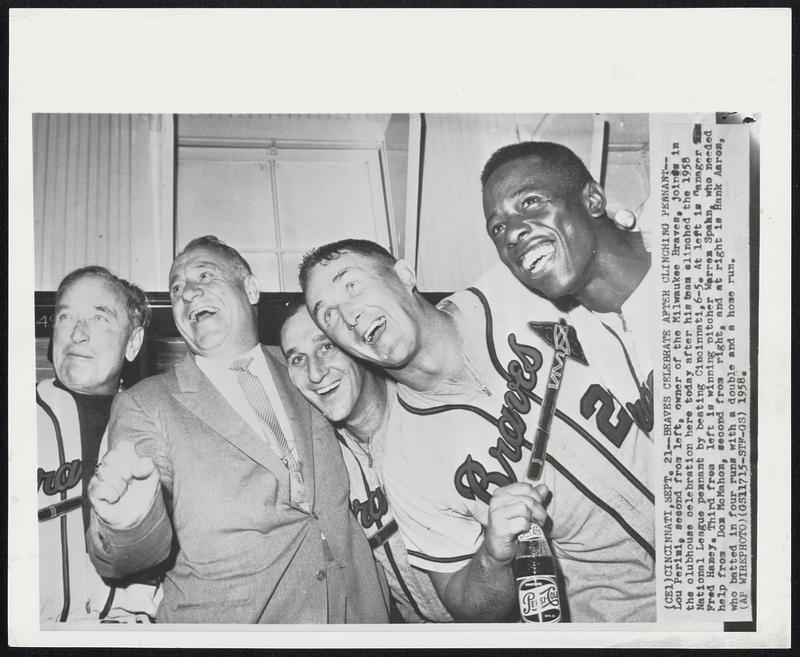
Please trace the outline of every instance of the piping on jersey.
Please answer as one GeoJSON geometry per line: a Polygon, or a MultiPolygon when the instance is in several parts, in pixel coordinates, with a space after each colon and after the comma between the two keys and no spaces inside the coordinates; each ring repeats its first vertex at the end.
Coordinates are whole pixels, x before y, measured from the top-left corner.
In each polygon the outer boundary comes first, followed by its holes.
{"type": "Polygon", "coordinates": [[[565,467],[550,455],[546,454],[546,460],[569,481],[585,496],[615,519],[620,526],[655,560],[655,550],[652,544],[643,537],[630,526],[615,509],[598,497],[590,490],[585,486],[565,467]]]}
{"type": "MultiPolygon", "coordinates": [[[[636,405],[630,403],[626,404],[627,409],[632,418],[641,429],[649,435],[653,428],[652,387],[652,380],[650,383],[651,389],[642,386],[634,367],[626,346],[618,334],[609,326],[601,321],[604,328],[619,342],[626,360],[627,365],[639,393],[639,400],[642,405],[646,405],[648,396],[649,396],[649,413],[647,413],[647,417],[643,419],[640,412],[634,412],[632,407],[636,405]]],[[[653,373],[652,369],[647,378],[651,378],[653,373]]]]}
{"type": "MultiPolygon", "coordinates": [[[[403,578],[388,541],[389,537],[393,534],[398,531],[397,522],[394,520],[384,528],[380,519],[376,518],[375,523],[378,528],[378,535],[384,529],[392,528],[384,538],[384,542],[380,545],[384,550],[393,572],[400,586],[413,609],[418,616],[426,622],[432,622],[422,612],[418,604],[403,578]]],[[[336,437],[352,454],[359,468],[365,492],[369,491],[370,487],[360,462],[351,448],[343,438],[338,430],[335,430],[336,437]]]]}
{"type": "MultiPolygon", "coordinates": [[[[555,460],[550,454],[546,454],[546,460],[569,481],[586,497],[593,503],[608,513],[650,556],[655,560],[655,551],[653,546],[637,532],[609,505],[598,497],[587,488],[562,465],[555,460]]],[[[449,405],[426,409],[418,409],[409,405],[398,396],[398,400],[405,409],[411,413],[421,415],[437,414],[451,410],[464,410],[474,412],[496,426],[496,421],[483,410],[467,405],[449,405]]],[[[433,557],[417,551],[408,550],[408,553],[424,560],[445,563],[471,559],[473,555],[465,555],[447,558],[441,558],[433,557]]],[[[523,438],[522,444],[530,450],[531,443],[523,438]]]]}
{"type": "MultiPolygon", "coordinates": [[[[67,526],[68,516],[65,512],[60,519],[61,548],[62,558],[62,581],[64,600],[59,622],[65,622],[69,614],[70,604],[69,554],[67,538],[67,526]]],[[[36,401],[52,421],[56,437],[60,466],[65,465],[66,459],[60,422],[51,407],[42,399],[37,389],[36,394],[36,401]]],[[[100,620],[104,619],[110,610],[115,596],[116,586],[112,585],[102,611],[99,616],[100,620]]],[[[66,490],[60,490],[60,496],[62,500],[66,500],[66,490]]]]}
{"type": "Polygon", "coordinates": [[[408,554],[422,560],[439,563],[453,563],[461,561],[470,561],[475,555],[475,553],[450,557],[434,557],[415,550],[407,549],[408,554]]]}
{"type": "MultiPolygon", "coordinates": [[[[67,516],[63,515],[60,519],[61,553],[62,557],[62,570],[63,602],[62,610],[59,619],[60,622],[65,622],[69,614],[70,602],[69,557],[69,553],[67,541],[67,516]]],[[[52,409],[41,397],[37,389],[36,394],[36,401],[52,421],[55,432],[59,459],[59,466],[65,465],[65,454],[62,433],[60,423],[52,409]]],[[[61,500],[66,499],[66,490],[60,490],[60,496],[61,500]]]]}
{"type": "MultiPolygon", "coordinates": [[[[556,409],[555,415],[571,428],[606,458],[650,503],[654,505],[654,494],[588,433],[564,413],[556,409]]],[[[578,485],[573,475],[559,464],[559,472],[575,484],[577,489],[593,503],[606,511],[622,528],[627,533],[653,557],[654,548],[640,535],[614,510],[583,485],[578,485]]],[[[497,428],[500,421],[484,410],[470,405],[446,405],[424,409],[413,407],[398,394],[401,406],[410,413],[420,415],[430,415],[452,410],[464,410],[473,412],[497,428]]],[[[488,303],[482,293],[474,288],[468,288],[482,303],[485,315],[487,348],[492,363],[498,373],[507,381],[511,381],[509,374],[501,367],[494,347],[493,322],[488,303]]],[[[541,406],[542,401],[540,397],[529,390],[519,386],[518,390],[541,406]]],[[[409,554],[434,561],[439,560],[417,552],[409,551],[409,554]]],[[[531,443],[520,435],[520,445],[531,449],[531,443]]],[[[510,480],[515,481],[516,477],[507,470],[510,480]]],[[[456,561],[460,558],[451,558],[442,561],[456,561]]],[[[552,465],[556,461],[548,457],[547,459],[552,465]]]]}

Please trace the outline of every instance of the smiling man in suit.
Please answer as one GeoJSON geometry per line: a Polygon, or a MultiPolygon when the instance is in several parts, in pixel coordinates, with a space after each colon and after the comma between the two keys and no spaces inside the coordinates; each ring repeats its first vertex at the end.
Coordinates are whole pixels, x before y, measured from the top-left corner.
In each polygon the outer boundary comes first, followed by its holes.
{"type": "Polygon", "coordinates": [[[194,239],[172,263],[169,284],[174,320],[190,351],[170,372],[147,379],[116,398],[109,429],[110,449],[98,467],[88,490],[94,510],[88,538],[94,563],[101,575],[120,576],[165,563],[164,597],[156,618],[162,622],[241,623],[363,623],[387,621],[387,608],[368,543],[348,508],[348,476],[329,423],[292,387],[284,362],[258,343],[256,316],[259,288],[249,266],[239,253],[213,236],[194,239]]]}

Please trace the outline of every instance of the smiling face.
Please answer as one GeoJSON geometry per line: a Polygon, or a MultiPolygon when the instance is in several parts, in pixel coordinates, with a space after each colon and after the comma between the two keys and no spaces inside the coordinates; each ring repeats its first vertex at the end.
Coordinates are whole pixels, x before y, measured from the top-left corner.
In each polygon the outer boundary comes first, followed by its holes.
{"type": "Polygon", "coordinates": [[[401,260],[392,267],[360,254],[345,251],[330,261],[316,265],[310,270],[305,290],[306,304],[314,320],[333,341],[353,355],[386,368],[397,368],[407,365],[418,348],[420,327],[413,311],[418,307],[413,292],[415,281],[413,272],[408,264],[401,260]]]}
{"type": "Polygon", "coordinates": [[[331,341],[314,322],[305,308],[301,308],[284,323],[281,332],[281,346],[287,360],[290,376],[294,384],[307,400],[334,423],[346,422],[357,412],[364,388],[365,378],[365,369],[331,341]]]}
{"type": "Polygon", "coordinates": [[[602,190],[596,183],[588,183],[581,192],[570,191],[554,169],[536,155],[508,161],[491,174],[484,187],[483,202],[487,231],[494,243],[501,260],[522,283],[550,298],[557,298],[578,293],[592,277],[597,243],[595,218],[605,213],[605,201],[602,190]]]}
{"type": "Polygon", "coordinates": [[[86,276],[75,281],[62,294],[55,310],[53,337],[53,364],[58,378],[66,387],[77,392],[92,395],[113,395],[119,389],[121,371],[126,357],[130,360],[134,359],[141,345],[143,329],[139,327],[132,329],[121,293],[105,280],[95,276],[86,276]]]}
{"type": "Polygon", "coordinates": [[[174,262],[170,271],[169,286],[174,321],[191,352],[210,358],[219,359],[233,359],[255,346],[258,342],[257,329],[252,305],[258,302],[259,290],[255,278],[251,275],[244,276],[224,255],[211,248],[197,247],[182,254],[174,262]]]}

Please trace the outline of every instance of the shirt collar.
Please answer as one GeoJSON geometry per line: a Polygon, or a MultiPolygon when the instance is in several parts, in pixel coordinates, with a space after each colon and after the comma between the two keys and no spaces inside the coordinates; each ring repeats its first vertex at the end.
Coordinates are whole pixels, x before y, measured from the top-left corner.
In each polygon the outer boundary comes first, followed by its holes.
{"type": "Polygon", "coordinates": [[[266,362],[263,351],[260,344],[256,344],[252,349],[231,359],[220,359],[210,358],[199,355],[195,355],[196,362],[199,368],[204,372],[214,372],[216,373],[230,371],[231,364],[235,361],[243,358],[252,357],[253,361],[250,367],[260,366],[260,364],[266,362]]]}

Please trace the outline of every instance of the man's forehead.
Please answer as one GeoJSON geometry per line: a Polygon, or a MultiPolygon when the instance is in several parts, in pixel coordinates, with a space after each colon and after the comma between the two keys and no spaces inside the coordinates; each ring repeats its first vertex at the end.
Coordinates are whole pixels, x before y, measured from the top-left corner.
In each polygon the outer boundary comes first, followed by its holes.
{"type": "Polygon", "coordinates": [[[174,260],[170,270],[170,278],[174,277],[181,268],[192,268],[206,266],[214,266],[221,269],[232,267],[233,263],[231,262],[219,252],[203,247],[198,247],[183,253],[174,260]]]}
{"type": "Polygon", "coordinates": [[[125,307],[125,300],[121,291],[111,283],[98,276],[85,276],[70,284],[62,294],[59,300],[59,306],[81,303],[99,307],[106,307],[114,310],[125,307]]]}
{"type": "Polygon", "coordinates": [[[380,265],[379,261],[375,258],[365,255],[348,251],[342,251],[336,257],[326,261],[318,263],[311,269],[309,277],[311,283],[316,279],[328,282],[339,282],[344,274],[352,270],[375,271],[380,265]]]}
{"type": "Polygon", "coordinates": [[[556,168],[551,163],[536,155],[530,155],[511,160],[500,167],[489,177],[494,179],[494,183],[517,186],[524,185],[537,185],[553,187],[560,187],[559,182],[560,178],[557,174],[556,168]]]}
{"type": "Polygon", "coordinates": [[[314,322],[307,309],[303,307],[285,321],[281,333],[281,340],[283,345],[286,350],[301,348],[303,343],[312,343],[328,339],[325,335],[314,322]]]}

